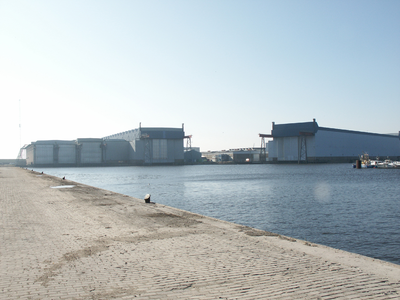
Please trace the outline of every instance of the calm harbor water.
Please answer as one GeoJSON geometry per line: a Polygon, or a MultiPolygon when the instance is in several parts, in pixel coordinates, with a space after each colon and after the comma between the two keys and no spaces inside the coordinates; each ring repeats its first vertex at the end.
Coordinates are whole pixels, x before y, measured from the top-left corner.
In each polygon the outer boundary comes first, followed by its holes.
{"type": "Polygon", "coordinates": [[[38,168],[34,170],[82,183],[143,199],[150,192],[152,201],[189,211],[321,244],[400,264],[400,170],[380,169],[353,169],[351,164],[311,164],[309,165],[211,165],[189,166],[119,167],[71,168],[38,168]]]}

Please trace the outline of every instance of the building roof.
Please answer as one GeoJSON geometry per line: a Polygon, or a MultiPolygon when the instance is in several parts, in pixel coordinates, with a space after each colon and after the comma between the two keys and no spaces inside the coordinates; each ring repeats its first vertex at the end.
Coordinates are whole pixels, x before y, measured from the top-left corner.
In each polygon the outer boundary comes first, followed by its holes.
{"type": "Polygon", "coordinates": [[[153,128],[143,127],[141,128],[140,128],[142,137],[143,135],[147,135],[150,139],[183,139],[184,135],[184,132],[182,128],[153,128]]]}
{"type": "Polygon", "coordinates": [[[101,138],[78,138],[77,141],[78,143],[85,142],[101,142],[104,140],[101,138]]]}
{"type": "Polygon", "coordinates": [[[384,134],[367,132],[357,131],[348,130],[342,129],[338,129],[323,127],[319,127],[319,130],[329,131],[340,132],[350,133],[357,134],[371,135],[387,137],[394,138],[400,138],[400,133],[399,131],[399,135],[393,134],[384,134]]]}
{"type": "Polygon", "coordinates": [[[274,137],[285,137],[298,136],[306,134],[314,134],[317,132],[319,127],[317,122],[313,121],[313,122],[296,123],[282,124],[273,124],[273,128],[270,134],[274,137]]]}
{"type": "Polygon", "coordinates": [[[184,132],[183,128],[156,127],[139,127],[141,128],[134,129],[104,137],[104,139],[111,139],[120,137],[127,138],[127,135],[132,140],[139,138],[162,139],[184,139],[184,132]]]}
{"type": "Polygon", "coordinates": [[[47,144],[45,145],[62,144],[75,144],[75,140],[39,140],[35,142],[30,143],[33,144],[40,145],[47,144]]]}
{"type": "Polygon", "coordinates": [[[396,138],[400,138],[400,131],[399,135],[374,133],[339,129],[324,127],[320,127],[314,118],[313,122],[292,123],[284,124],[277,124],[273,123],[271,133],[272,137],[292,137],[304,135],[315,135],[319,130],[324,131],[328,131],[348,133],[358,134],[373,135],[383,136],[387,137],[396,138]]]}

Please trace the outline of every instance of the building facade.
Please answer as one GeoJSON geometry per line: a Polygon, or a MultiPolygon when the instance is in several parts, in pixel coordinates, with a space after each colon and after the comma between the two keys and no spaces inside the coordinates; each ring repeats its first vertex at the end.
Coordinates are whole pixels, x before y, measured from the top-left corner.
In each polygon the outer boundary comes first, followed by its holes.
{"type": "Polygon", "coordinates": [[[237,164],[258,163],[264,162],[260,160],[260,156],[261,148],[247,148],[245,149],[233,149],[221,151],[214,151],[202,152],[202,156],[210,162],[219,163],[233,163],[237,164]]]}
{"type": "Polygon", "coordinates": [[[73,141],[53,140],[37,141],[30,144],[25,147],[26,153],[26,162],[27,166],[52,166],[56,167],[69,166],[91,166],[114,165],[142,165],[165,164],[184,164],[184,153],[183,146],[184,132],[183,128],[140,128],[120,133],[102,138],[79,138],[73,141]]]}
{"type": "Polygon", "coordinates": [[[184,149],[183,145],[184,133],[184,128],[163,128],[141,127],[140,128],[115,134],[104,138],[105,143],[114,141],[115,139],[124,140],[129,143],[130,147],[129,154],[129,160],[134,164],[143,164],[147,165],[156,164],[184,164],[184,149]]]}
{"type": "Polygon", "coordinates": [[[271,134],[268,136],[274,139],[268,142],[268,162],[354,162],[362,153],[368,153],[370,157],[379,157],[383,159],[388,157],[397,160],[400,158],[400,135],[381,134],[338,129],[324,127],[320,127],[314,118],[313,122],[282,124],[272,124],[271,134]]]}

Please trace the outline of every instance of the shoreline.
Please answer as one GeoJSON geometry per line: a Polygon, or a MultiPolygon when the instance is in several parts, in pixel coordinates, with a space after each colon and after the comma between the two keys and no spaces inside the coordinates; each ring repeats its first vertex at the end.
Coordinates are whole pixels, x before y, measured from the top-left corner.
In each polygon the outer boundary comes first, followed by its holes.
{"type": "Polygon", "coordinates": [[[155,299],[159,298],[170,299],[178,298],[211,299],[222,297],[232,299],[301,298],[314,299],[355,297],[381,299],[400,298],[400,266],[395,264],[332,248],[216,219],[155,203],[146,204],[144,200],[24,169],[4,167],[0,169],[1,218],[0,223],[2,229],[0,251],[2,258],[0,272],[1,292],[0,299],[26,298],[30,294],[33,299],[54,298],[96,299],[113,298],[155,299]],[[74,186],[69,188],[50,188],[56,186],[74,186]]]}

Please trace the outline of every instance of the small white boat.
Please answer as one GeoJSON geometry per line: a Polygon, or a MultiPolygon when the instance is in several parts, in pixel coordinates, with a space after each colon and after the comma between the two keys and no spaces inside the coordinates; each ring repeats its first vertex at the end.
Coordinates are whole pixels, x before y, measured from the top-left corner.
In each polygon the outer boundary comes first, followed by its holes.
{"type": "Polygon", "coordinates": [[[400,162],[398,161],[393,161],[389,159],[386,159],[386,160],[380,163],[379,163],[377,167],[380,168],[400,168],[400,162]]]}
{"type": "MultiPolygon", "coordinates": [[[[400,168],[400,161],[393,161],[389,159],[387,159],[383,161],[379,160],[378,156],[375,160],[371,159],[367,153],[363,153],[365,154],[360,155],[360,159],[359,161],[361,164],[361,168],[400,168]]],[[[356,168],[356,165],[353,165],[353,168],[356,168]]]]}

